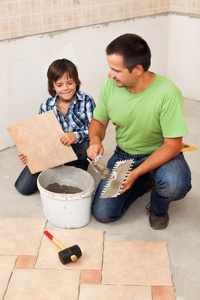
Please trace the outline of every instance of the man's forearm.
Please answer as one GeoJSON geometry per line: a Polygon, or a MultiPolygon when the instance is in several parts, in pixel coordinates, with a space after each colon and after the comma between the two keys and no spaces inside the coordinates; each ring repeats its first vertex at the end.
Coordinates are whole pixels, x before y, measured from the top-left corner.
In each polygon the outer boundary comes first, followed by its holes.
{"type": "Polygon", "coordinates": [[[145,173],[146,173],[159,167],[170,160],[177,156],[180,153],[182,145],[182,139],[180,143],[178,140],[178,143],[174,146],[170,144],[167,144],[167,143],[163,145],[151,154],[148,159],[145,160],[137,169],[138,175],[137,173],[138,177],[145,173]]]}
{"type": "Polygon", "coordinates": [[[103,122],[100,122],[94,118],[93,118],[90,124],[89,131],[90,146],[91,145],[98,144],[102,142],[105,136],[106,128],[107,127],[106,122],[104,125],[103,122]]]}
{"type": "Polygon", "coordinates": [[[129,174],[123,186],[122,193],[123,193],[130,188],[136,179],[142,175],[155,169],[159,167],[169,161],[175,157],[180,153],[182,146],[182,138],[176,138],[174,139],[165,139],[165,141],[163,145],[155,151],[140,165],[132,171],[129,174]]]}
{"type": "Polygon", "coordinates": [[[93,118],[90,124],[89,131],[90,146],[89,147],[87,150],[87,155],[93,160],[95,160],[97,155],[99,154],[102,155],[104,154],[104,149],[102,144],[103,138],[104,140],[106,130],[108,123],[108,121],[104,122],[101,122],[93,118]]]}

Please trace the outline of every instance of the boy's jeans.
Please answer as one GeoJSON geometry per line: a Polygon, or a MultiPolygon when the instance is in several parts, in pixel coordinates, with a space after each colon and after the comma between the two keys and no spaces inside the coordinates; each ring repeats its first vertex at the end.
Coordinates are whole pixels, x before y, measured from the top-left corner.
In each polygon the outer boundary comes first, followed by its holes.
{"type": "MultiPolygon", "coordinates": [[[[191,173],[182,153],[181,152],[178,156],[156,169],[139,177],[134,183],[131,188],[124,193],[116,197],[110,198],[100,198],[100,196],[107,179],[101,180],[97,189],[94,199],[92,207],[93,214],[96,219],[101,222],[110,222],[119,219],[133,202],[139,197],[149,190],[150,186],[150,174],[154,179],[156,184],[151,193],[151,212],[158,216],[164,215],[168,210],[170,202],[184,198],[191,188],[191,173]]],[[[132,169],[137,167],[149,157],[149,155],[131,155],[124,152],[117,146],[113,155],[108,162],[108,167],[111,171],[115,163],[115,162],[128,159],[134,159],[135,163],[133,165],[132,169]]]]}
{"type": "MultiPolygon", "coordinates": [[[[36,174],[31,174],[28,167],[26,166],[21,173],[15,183],[16,188],[21,194],[26,195],[30,195],[34,193],[38,190],[37,185],[37,179],[39,175],[42,172],[34,173],[36,174]]],[[[78,158],[78,160],[64,164],[67,166],[72,166],[80,168],[84,170],[87,170],[89,162],[88,163],[87,158],[86,151],[89,146],[89,141],[86,140],[81,143],[73,144],[71,145],[78,158]]]]}

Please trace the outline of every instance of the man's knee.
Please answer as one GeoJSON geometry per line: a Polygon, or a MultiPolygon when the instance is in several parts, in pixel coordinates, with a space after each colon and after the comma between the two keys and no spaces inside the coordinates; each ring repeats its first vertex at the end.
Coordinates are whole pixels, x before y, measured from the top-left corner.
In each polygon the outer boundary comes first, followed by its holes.
{"type": "Polygon", "coordinates": [[[177,176],[175,177],[166,177],[164,178],[156,184],[156,191],[159,195],[161,197],[165,198],[169,198],[172,200],[178,200],[184,198],[191,188],[191,181],[189,180],[182,180],[181,176],[177,176]]]}
{"type": "Polygon", "coordinates": [[[117,211],[115,206],[111,200],[112,199],[106,199],[107,201],[104,202],[105,199],[98,199],[100,200],[98,201],[94,201],[92,207],[92,213],[96,220],[97,220],[102,223],[106,223],[114,221],[120,218],[121,217],[121,213],[120,216],[117,211]]]}

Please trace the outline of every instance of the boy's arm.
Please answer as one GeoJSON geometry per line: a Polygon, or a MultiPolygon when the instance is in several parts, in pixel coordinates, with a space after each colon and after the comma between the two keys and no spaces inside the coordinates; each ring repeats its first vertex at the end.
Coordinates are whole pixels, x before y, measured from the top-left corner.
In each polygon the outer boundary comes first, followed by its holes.
{"type": "Polygon", "coordinates": [[[26,164],[27,160],[27,158],[26,154],[22,153],[19,153],[18,156],[22,163],[25,164],[26,164]]]}
{"type": "Polygon", "coordinates": [[[107,126],[108,126],[109,121],[100,121],[96,119],[93,116],[91,123],[90,122],[89,133],[90,145],[87,151],[88,156],[93,160],[95,160],[98,154],[103,155],[104,151],[104,146],[103,148],[102,142],[105,136],[107,126]]]}
{"type": "Polygon", "coordinates": [[[86,139],[88,139],[89,135],[89,126],[93,116],[93,112],[95,107],[95,103],[92,97],[85,95],[86,99],[85,112],[85,126],[84,130],[82,130],[74,132],[75,133],[77,138],[76,142],[81,142],[86,139]]]}

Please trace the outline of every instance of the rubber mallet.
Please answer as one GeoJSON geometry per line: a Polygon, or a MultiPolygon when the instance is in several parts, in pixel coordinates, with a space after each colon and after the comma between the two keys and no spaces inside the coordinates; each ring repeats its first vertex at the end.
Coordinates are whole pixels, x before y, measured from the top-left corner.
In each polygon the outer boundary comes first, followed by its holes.
{"type": "Polygon", "coordinates": [[[65,248],[65,246],[61,244],[58,240],[47,231],[43,231],[45,232],[43,233],[63,251],[58,252],[59,260],[60,258],[61,263],[65,265],[66,264],[70,262],[75,262],[78,258],[82,256],[82,253],[80,248],[78,245],[74,245],[68,248],[65,248]]]}

